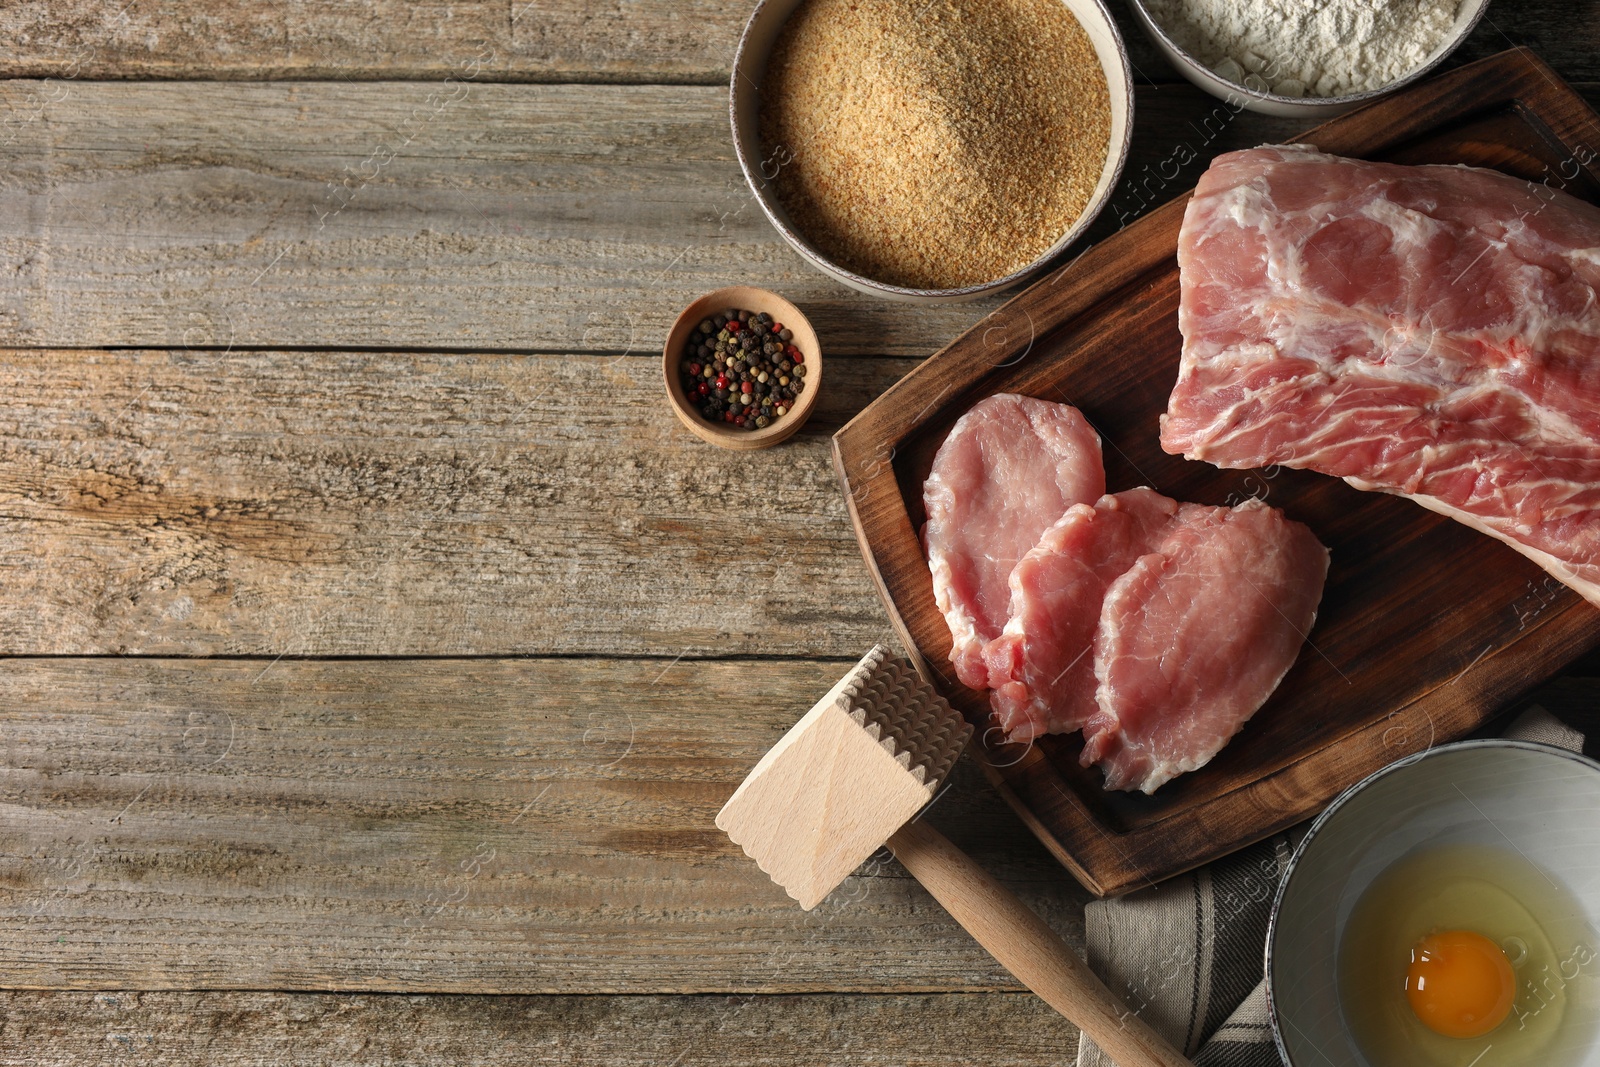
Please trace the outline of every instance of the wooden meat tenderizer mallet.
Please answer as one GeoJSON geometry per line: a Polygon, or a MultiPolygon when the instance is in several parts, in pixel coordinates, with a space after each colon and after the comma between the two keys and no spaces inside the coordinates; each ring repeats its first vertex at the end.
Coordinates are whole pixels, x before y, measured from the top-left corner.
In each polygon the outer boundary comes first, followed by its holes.
{"type": "Polygon", "coordinates": [[[812,908],[885,842],[895,856],[975,939],[1024,984],[1094,1040],[1120,1067],[1188,1067],[1189,1061],[1122,1004],[1056,934],[1019,899],[917,815],[936,794],[971,735],[971,726],[903,661],[878,645],[827,693],[759,762],[716,817],[716,824],[807,911],[812,908]]]}

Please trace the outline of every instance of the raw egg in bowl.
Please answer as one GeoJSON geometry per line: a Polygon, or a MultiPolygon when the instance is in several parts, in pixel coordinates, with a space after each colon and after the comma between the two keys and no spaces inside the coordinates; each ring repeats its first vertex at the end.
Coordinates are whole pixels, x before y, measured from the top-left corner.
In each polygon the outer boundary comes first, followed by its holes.
{"type": "Polygon", "coordinates": [[[1268,932],[1266,970],[1272,1025],[1281,1055],[1291,1067],[1600,1067],[1600,763],[1561,749],[1517,741],[1481,740],[1443,746],[1392,764],[1348,790],[1319,817],[1299,845],[1277,895],[1268,932]]]}

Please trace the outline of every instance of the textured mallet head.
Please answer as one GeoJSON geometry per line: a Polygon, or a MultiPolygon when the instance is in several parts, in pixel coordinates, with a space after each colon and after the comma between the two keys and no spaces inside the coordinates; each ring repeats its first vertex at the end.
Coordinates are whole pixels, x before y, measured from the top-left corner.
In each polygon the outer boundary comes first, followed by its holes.
{"type": "Polygon", "coordinates": [[[766,754],[718,814],[716,824],[807,910],[815,906],[933,797],[971,735],[971,726],[907,664],[878,645],[845,676],[766,754]]]}

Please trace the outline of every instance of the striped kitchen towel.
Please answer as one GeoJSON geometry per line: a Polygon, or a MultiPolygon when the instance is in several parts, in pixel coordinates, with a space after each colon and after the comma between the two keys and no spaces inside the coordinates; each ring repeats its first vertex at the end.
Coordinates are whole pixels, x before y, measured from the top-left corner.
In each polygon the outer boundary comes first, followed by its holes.
{"type": "MultiPolygon", "coordinates": [[[[1192,872],[1117,899],[1092,902],[1085,910],[1087,961],[1131,1009],[1202,1067],[1282,1067],[1271,1033],[1262,973],[1267,923],[1273,898],[1294,847],[1308,823],[1192,872]]],[[[1582,751],[1586,736],[1535,703],[1512,723],[1504,735],[1582,751]]],[[[1078,1050],[1077,1067],[1114,1067],[1113,1061],[1085,1037],[1078,1050]]],[[[1600,693],[1600,686],[1589,681],[1583,690],[1591,699],[1600,693]]]]}

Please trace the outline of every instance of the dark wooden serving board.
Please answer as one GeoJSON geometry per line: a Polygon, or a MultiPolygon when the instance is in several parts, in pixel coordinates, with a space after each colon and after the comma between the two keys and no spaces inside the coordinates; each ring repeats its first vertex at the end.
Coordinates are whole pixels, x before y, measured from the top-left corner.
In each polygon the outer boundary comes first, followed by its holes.
{"type": "MultiPolygon", "coordinates": [[[[1473,731],[1506,703],[1600,641],[1600,613],[1510,548],[1400,498],[1357,491],[1336,479],[1304,471],[1227,471],[1165,454],[1158,445],[1158,420],[1176,378],[1179,358],[1177,241],[1186,195],[1136,222],[1023,292],[913,371],[834,436],[834,455],[863,552],[900,635],[922,669],[979,728],[978,749],[1003,793],[1049,848],[1093,893],[1116,895],[1201,864],[1311,816],[1344,788],[1394,759],[1473,731]],[[937,606],[917,533],[924,520],[921,492],[933,455],[954,421],[980,398],[1000,391],[1076,404],[1102,434],[1110,491],[1146,484],[1180,500],[1226,505],[1256,495],[1310,526],[1332,551],[1332,567],[1317,623],[1296,664],[1269,702],[1207,767],[1166,784],[1153,797],[1103,791],[1099,773],[1078,767],[1079,735],[1046,738],[1030,746],[1000,744],[987,726],[987,696],[960,686],[948,664],[951,638],[937,606]]],[[[1318,127],[1298,139],[1337,154],[1407,163],[1462,163],[1495,168],[1600,203],[1600,118],[1535,55],[1521,48],[1478,62],[1318,127]]]]}

